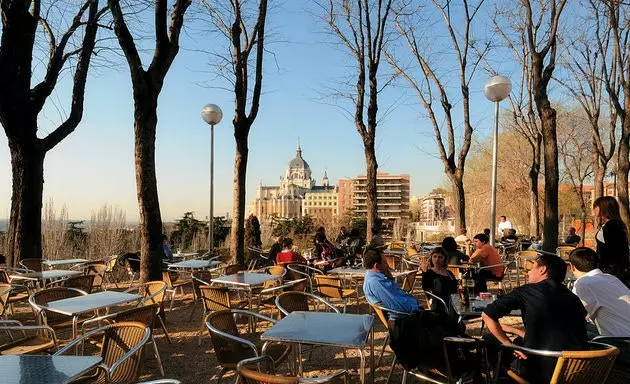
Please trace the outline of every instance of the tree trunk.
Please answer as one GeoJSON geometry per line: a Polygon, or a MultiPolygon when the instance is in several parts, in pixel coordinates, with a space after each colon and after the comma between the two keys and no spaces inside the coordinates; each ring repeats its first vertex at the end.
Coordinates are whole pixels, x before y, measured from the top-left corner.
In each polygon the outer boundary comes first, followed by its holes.
{"type": "MultiPolygon", "coordinates": [[[[243,128],[235,127],[235,133],[236,149],[234,171],[233,208],[233,213],[230,246],[232,258],[236,258],[239,264],[244,264],[244,254],[245,256],[244,245],[245,198],[246,188],[246,174],[248,158],[248,137],[249,127],[243,128]],[[236,133],[238,132],[246,132],[245,136],[236,133]]],[[[246,124],[246,122],[238,122],[237,124],[246,124]]]]}
{"type": "Polygon", "coordinates": [[[141,244],[141,282],[157,280],[162,280],[162,222],[159,204],[155,166],[155,144],[157,120],[157,95],[151,95],[145,90],[146,94],[134,93],[135,103],[135,120],[134,124],[135,142],[135,163],[137,194],[140,216],[141,244]]]}
{"type": "Polygon", "coordinates": [[[464,189],[463,178],[460,172],[456,172],[455,174],[448,173],[449,178],[451,182],[452,188],[453,197],[452,202],[455,213],[455,232],[458,232],[460,228],[466,228],[465,192],[464,189]]]}
{"type": "Polygon", "coordinates": [[[366,197],[367,217],[367,241],[369,242],[374,234],[372,230],[378,216],[377,203],[377,172],[378,166],[375,152],[374,141],[370,140],[366,141],[364,139],[364,144],[366,163],[367,176],[366,183],[366,191],[367,199],[366,197]]]}
{"type": "Polygon", "coordinates": [[[551,106],[548,100],[545,99],[541,104],[539,109],[542,125],[545,172],[545,193],[544,216],[543,241],[543,250],[550,252],[555,252],[558,244],[558,187],[559,179],[558,156],[556,125],[556,111],[551,106]]]}
{"type": "MultiPolygon", "coordinates": [[[[617,172],[617,197],[620,209],[620,215],[627,228],[630,228],[630,214],[628,184],[628,173],[630,170],[630,161],[629,157],[630,153],[630,119],[625,115],[622,119],[622,136],[619,143],[618,163],[617,172]]],[[[626,99],[626,110],[630,110],[630,94],[626,99]]]]}
{"type": "Polygon", "coordinates": [[[26,258],[42,258],[41,225],[43,186],[43,167],[45,152],[40,146],[37,138],[31,140],[25,139],[30,143],[26,144],[9,139],[9,145],[11,154],[12,174],[12,201],[9,228],[7,266],[17,266],[19,260],[26,258]]]}
{"type": "Polygon", "coordinates": [[[529,176],[530,192],[530,222],[529,224],[530,236],[540,237],[539,222],[540,224],[539,197],[538,185],[539,186],[538,180],[540,169],[533,164],[530,168],[529,176]]]}
{"type": "Polygon", "coordinates": [[[593,175],[594,179],[593,180],[593,201],[598,198],[604,196],[604,181],[606,170],[605,164],[606,160],[600,156],[595,140],[594,140],[592,153],[593,175]]]}

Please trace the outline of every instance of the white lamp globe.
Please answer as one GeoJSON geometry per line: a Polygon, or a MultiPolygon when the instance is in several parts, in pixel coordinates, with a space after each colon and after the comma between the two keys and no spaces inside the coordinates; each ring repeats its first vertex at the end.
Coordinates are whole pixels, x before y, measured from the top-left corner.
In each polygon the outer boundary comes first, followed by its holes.
{"type": "Polygon", "coordinates": [[[490,78],[484,87],[484,94],[487,99],[493,102],[498,102],[503,100],[510,94],[512,87],[511,81],[507,78],[503,76],[498,75],[490,78]]]}
{"type": "Polygon", "coordinates": [[[207,124],[214,125],[218,124],[222,119],[222,111],[218,105],[212,104],[206,104],[202,109],[201,114],[203,119],[207,124]]]}

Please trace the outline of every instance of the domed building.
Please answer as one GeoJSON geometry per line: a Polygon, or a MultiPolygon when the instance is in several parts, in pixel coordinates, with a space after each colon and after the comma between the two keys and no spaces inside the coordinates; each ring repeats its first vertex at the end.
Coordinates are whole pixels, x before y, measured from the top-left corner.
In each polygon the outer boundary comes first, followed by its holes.
{"type": "MultiPolygon", "coordinates": [[[[280,177],[280,186],[266,186],[261,183],[257,186],[256,196],[251,207],[251,213],[258,217],[261,223],[268,222],[272,216],[276,216],[282,218],[297,219],[302,217],[306,213],[313,215],[313,210],[305,212],[305,199],[307,195],[324,192],[328,195],[336,193],[336,187],[329,186],[329,181],[325,172],[321,187],[317,186],[315,181],[312,177],[312,172],[308,163],[302,156],[302,150],[298,141],[295,157],[289,161],[286,167],[284,176],[280,177]]],[[[334,214],[336,214],[336,197],[334,207],[334,214]]],[[[333,213],[333,206],[331,203],[330,212],[333,213]]]]}

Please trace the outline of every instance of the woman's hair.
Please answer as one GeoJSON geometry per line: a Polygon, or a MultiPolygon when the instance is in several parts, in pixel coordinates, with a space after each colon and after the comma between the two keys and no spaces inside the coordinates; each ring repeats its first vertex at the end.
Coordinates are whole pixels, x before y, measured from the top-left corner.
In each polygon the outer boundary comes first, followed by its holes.
{"type": "Polygon", "coordinates": [[[474,236],[473,239],[476,239],[480,241],[485,244],[489,242],[489,239],[487,235],[483,233],[481,233],[474,236]]]}
{"type": "Polygon", "coordinates": [[[599,215],[605,217],[609,220],[614,219],[621,221],[619,210],[619,206],[617,201],[614,197],[608,196],[602,196],[593,201],[593,208],[598,207],[599,209],[599,215]]]}
{"type": "Polygon", "coordinates": [[[442,242],[441,247],[447,252],[452,252],[457,251],[458,247],[457,243],[453,237],[449,236],[450,237],[445,237],[442,242]]]}
{"type": "Polygon", "coordinates": [[[282,244],[283,248],[291,248],[293,244],[293,240],[291,238],[287,237],[286,236],[283,240],[282,238],[282,244]]]}
{"type": "Polygon", "coordinates": [[[446,265],[448,259],[448,255],[446,251],[445,251],[443,247],[436,247],[430,252],[430,256],[429,261],[431,267],[434,267],[432,259],[432,255],[437,254],[443,256],[444,260],[443,268],[447,266],[446,265]]]}

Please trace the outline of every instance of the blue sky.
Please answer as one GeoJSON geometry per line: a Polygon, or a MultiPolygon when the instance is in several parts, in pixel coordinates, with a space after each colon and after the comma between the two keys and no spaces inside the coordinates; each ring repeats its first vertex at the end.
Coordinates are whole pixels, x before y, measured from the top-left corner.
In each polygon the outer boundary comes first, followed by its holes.
{"type": "MultiPolygon", "coordinates": [[[[352,121],[340,109],[324,101],[327,88],[336,86],[337,80],[351,74],[351,58],[338,47],[331,44],[324,25],[307,12],[300,1],[287,1],[273,11],[268,21],[276,34],[276,42],[268,46],[275,53],[279,69],[268,59],[266,63],[260,112],[250,134],[250,154],[247,175],[247,197],[248,211],[258,183],[277,184],[287,162],[294,157],[298,136],[305,156],[319,184],[326,169],[332,184],[341,178],[350,178],[366,172],[362,143],[352,121]]],[[[234,144],[232,124],[233,98],[228,90],[203,87],[198,84],[215,78],[209,71],[207,55],[195,50],[226,43],[191,29],[182,39],[180,53],[167,77],[159,102],[156,154],[157,175],[162,216],[168,221],[181,217],[185,211],[194,211],[199,218],[206,218],[209,207],[209,128],[200,118],[200,110],[206,103],[216,103],[223,109],[224,119],[215,129],[215,215],[222,215],[232,211],[234,144]]],[[[45,163],[44,199],[52,199],[57,208],[67,204],[70,218],[89,219],[91,213],[106,204],[124,209],[130,222],[138,219],[134,168],[133,139],[133,106],[128,68],[123,64],[117,68],[100,68],[89,73],[84,118],[75,132],[48,153],[45,163]]],[[[380,122],[377,132],[377,156],[380,171],[411,174],[411,195],[422,195],[445,182],[442,163],[437,157],[431,126],[416,98],[402,82],[383,91],[380,110],[392,109],[380,122]]],[[[483,137],[488,134],[492,125],[492,104],[483,97],[483,86],[489,75],[480,70],[472,86],[472,114],[477,136],[483,137]]],[[[10,212],[11,182],[10,157],[5,135],[0,135],[0,218],[6,218],[10,212]]],[[[40,121],[43,133],[50,131],[51,121],[59,122],[56,110],[49,104],[40,121]]],[[[433,43],[438,49],[443,42],[439,22],[434,30],[436,38],[433,43]]],[[[63,83],[57,96],[62,101],[68,98],[63,83]]],[[[455,73],[456,66],[445,65],[443,70],[455,73]]],[[[383,59],[382,70],[390,70],[383,59]]]]}

